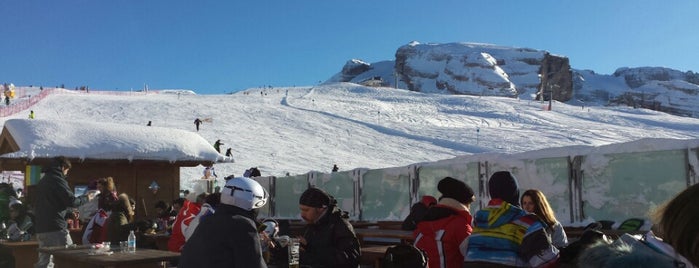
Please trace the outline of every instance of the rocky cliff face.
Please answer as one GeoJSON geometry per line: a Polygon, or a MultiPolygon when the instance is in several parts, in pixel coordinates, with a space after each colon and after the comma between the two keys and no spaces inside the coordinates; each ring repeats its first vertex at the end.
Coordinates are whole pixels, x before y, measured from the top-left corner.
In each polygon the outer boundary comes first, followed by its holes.
{"type": "Polygon", "coordinates": [[[537,94],[541,89],[543,84],[545,99],[553,94],[555,100],[566,101],[571,97],[572,83],[568,58],[552,55],[545,51],[523,48],[514,48],[485,44],[463,43],[435,44],[421,44],[413,42],[397,49],[390,75],[378,74],[376,69],[370,64],[355,60],[348,61],[340,72],[327,82],[360,82],[368,77],[381,76],[391,86],[396,86],[418,92],[516,97],[525,94],[537,94]],[[539,76],[544,70],[548,76],[539,76]]]}
{"type": "Polygon", "coordinates": [[[695,111],[699,104],[699,74],[690,71],[684,72],[662,67],[640,67],[638,68],[618,68],[613,75],[602,75],[589,71],[575,71],[574,77],[575,98],[582,102],[607,105],[626,105],[638,108],[645,108],[683,116],[699,117],[695,111]]]}
{"type": "Polygon", "coordinates": [[[408,90],[430,93],[459,94],[515,97],[525,99],[550,99],[575,105],[624,105],[647,108],[679,115],[699,117],[694,107],[699,107],[699,73],[679,71],[667,68],[655,67],[621,68],[611,75],[601,75],[589,70],[578,70],[572,69],[568,58],[540,50],[471,43],[423,44],[413,42],[397,49],[394,60],[370,64],[359,60],[349,60],[341,71],[326,82],[345,82],[362,83],[370,79],[374,81],[379,77],[382,81],[380,85],[409,89],[408,90]]]}
{"type": "Polygon", "coordinates": [[[414,42],[398,49],[395,55],[395,72],[398,77],[398,86],[404,83],[406,89],[423,92],[497,96],[518,97],[524,94],[537,94],[541,89],[542,83],[545,90],[554,91],[554,100],[563,97],[570,97],[570,93],[560,94],[559,91],[571,92],[572,82],[567,58],[552,55],[544,51],[525,48],[514,48],[485,44],[463,43],[435,44],[421,44],[414,42]],[[538,76],[543,72],[547,72],[548,76],[538,76]]]}

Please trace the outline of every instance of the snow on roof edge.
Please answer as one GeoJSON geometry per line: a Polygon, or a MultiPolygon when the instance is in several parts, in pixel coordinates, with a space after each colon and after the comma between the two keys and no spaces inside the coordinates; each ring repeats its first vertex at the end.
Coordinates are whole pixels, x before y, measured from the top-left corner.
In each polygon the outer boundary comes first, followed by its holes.
{"type": "Polygon", "coordinates": [[[180,161],[225,162],[234,162],[234,158],[221,155],[204,138],[193,132],[169,128],[111,123],[63,121],[58,120],[22,119],[10,119],[5,122],[5,127],[20,147],[19,151],[3,154],[1,158],[25,158],[29,159],[58,156],[81,159],[96,159],[103,160],[114,159],[167,161],[171,163],[180,161]]]}

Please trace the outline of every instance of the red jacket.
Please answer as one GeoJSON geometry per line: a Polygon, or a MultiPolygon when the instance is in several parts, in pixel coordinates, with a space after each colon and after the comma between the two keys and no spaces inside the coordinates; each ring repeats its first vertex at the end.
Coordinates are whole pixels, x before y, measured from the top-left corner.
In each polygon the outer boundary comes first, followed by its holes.
{"type": "Polygon", "coordinates": [[[462,268],[464,259],[463,252],[466,246],[466,240],[472,231],[472,215],[467,211],[454,208],[460,205],[454,205],[455,200],[446,198],[443,198],[440,203],[430,208],[421,222],[419,222],[417,228],[414,232],[415,241],[413,245],[425,251],[429,259],[429,268],[450,268],[455,267],[462,268]]]}
{"type": "Polygon", "coordinates": [[[201,205],[194,202],[190,202],[189,200],[185,200],[182,207],[179,212],[176,218],[172,228],[172,233],[170,238],[168,241],[168,250],[175,252],[181,252],[181,250],[186,241],[183,232],[199,212],[201,208],[201,205]]]}

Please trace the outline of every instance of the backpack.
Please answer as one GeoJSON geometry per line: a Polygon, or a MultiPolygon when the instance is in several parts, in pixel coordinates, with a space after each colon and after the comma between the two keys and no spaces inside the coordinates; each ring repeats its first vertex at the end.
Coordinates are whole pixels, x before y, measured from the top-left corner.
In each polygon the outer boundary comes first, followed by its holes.
{"type": "Polygon", "coordinates": [[[382,260],[382,268],[396,268],[400,267],[405,268],[424,268],[428,267],[428,257],[424,251],[410,244],[400,244],[388,248],[382,260]]]}

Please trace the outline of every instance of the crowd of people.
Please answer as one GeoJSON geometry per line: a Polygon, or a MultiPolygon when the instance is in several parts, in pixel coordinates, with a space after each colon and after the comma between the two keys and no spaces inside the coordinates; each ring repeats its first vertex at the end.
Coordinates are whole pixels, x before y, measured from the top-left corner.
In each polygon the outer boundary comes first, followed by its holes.
{"type": "Polygon", "coordinates": [[[580,239],[570,243],[562,226],[557,220],[544,194],[538,189],[527,189],[521,196],[517,180],[512,173],[505,171],[493,173],[488,182],[490,201],[472,217],[468,206],[473,200],[473,191],[460,181],[447,177],[439,182],[438,189],[442,195],[437,203],[432,202],[432,197],[424,196],[421,202],[412,207],[411,213],[402,226],[404,230],[414,228],[414,245],[426,253],[430,267],[648,267],[697,267],[699,263],[699,212],[699,184],[689,187],[656,211],[653,218],[655,224],[653,230],[641,236],[623,235],[613,242],[601,232],[595,229],[586,230],[580,239]]]}
{"type": "MultiPolygon", "coordinates": [[[[446,177],[439,181],[437,188],[441,195],[437,198],[426,196],[413,207],[402,228],[414,231],[413,245],[424,253],[429,267],[650,267],[695,267],[699,261],[696,238],[699,233],[698,222],[699,184],[689,187],[657,212],[655,217],[656,229],[640,237],[626,235],[615,241],[610,241],[603,234],[596,239],[583,239],[570,243],[562,226],[555,216],[543,192],[536,189],[529,189],[520,194],[519,182],[511,172],[501,171],[492,174],[488,182],[488,191],[491,199],[484,208],[472,214],[469,207],[476,199],[471,187],[458,179],[446,177]]],[[[181,267],[195,267],[202,264],[225,267],[265,267],[268,260],[261,250],[280,245],[256,227],[256,210],[265,205],[267,194],[263,188],[253,180],[246,178],[235,178],[228,180],[216,213],[201,222],[189,240],[183,245],[181,267]],[[234,240],[253,247],[240,248],[240,244],[221,246],[234,240]]],[[[346,214],[339,209],[334,198],[321,188],[309,187],[299,198],[300,216],[307,224],[303,235],[298,237],[300,248],[299,267],[359,267],[361,247],[346,214]]],[[[594,237],[600,231],[590,230],[592,235],[585,233],[584,237],[594,237]]]]}
{"type": "MultiPolygon", "coordinates": [[[[67,216],[75,207],[95,207],[83,229],[82,243],[90,244],[106,241],[116,244],[127,239],[131,230],[142,232],[149,228],[169,233],[168,250],[181,253],[180,259],[171,265],[181,267],[266,267],[270,264],[285,267],[295,252],[285,250],[298,244],[298,264],[302,267],[360,267],[361,247],[347,214],[339,208],[335,199],[323,189],[311,186],[300,195],[298,203],[300,216],[306,224],[305,231],[299,236],[281,238],[276,231],[268,232],[269,226],[258,217],[258,211],[266,205],[270,197],[266,190],[256,181],[247,177],[226,177],[225,186],[214,193],[189,193],[186,197],[173,200],[171,204],[163,201],[155,203],[156,215],[153,224],[141,224],[134,221],[135,202],[125,193],[118,194],[113,177],[99,178],[84,195],[74,196],[65,179],[72,165],[66,158],[58,157],[44,171],[44,175],[37,185],[35,194],[42,197],[35,200],[33,217],[21,202],[15,202],[9,206],[11,228],[10,239],[20,241],[35,235],[40,247],[73,245],[68,229],[67,216]]],[[[542,191],[535,189],[521,190],[515,176],[509,171],[499,171],[492,174],[486,186],[490,199],[482,209],[472,213],[469,206],[477,199],[473,189],[461,180],[446,176],[437,183],[440,197],[424,196],[412,208],[401,228],[413,231],[413,246],[423,252],[430,267],[698,267],[699,258],[699,184],[691,186],[663,205],[653,214],[654,230],[641,236],[624,235],[613,242],[597,230],[590,229],[578,240],[570,241],[542,191]]],[[[50,255],[40,252],[37,267],[49,267],[51,262],[50,255]]],[[[7,256],[6,249],[0,248],[0,255],[7,256]]]]}

